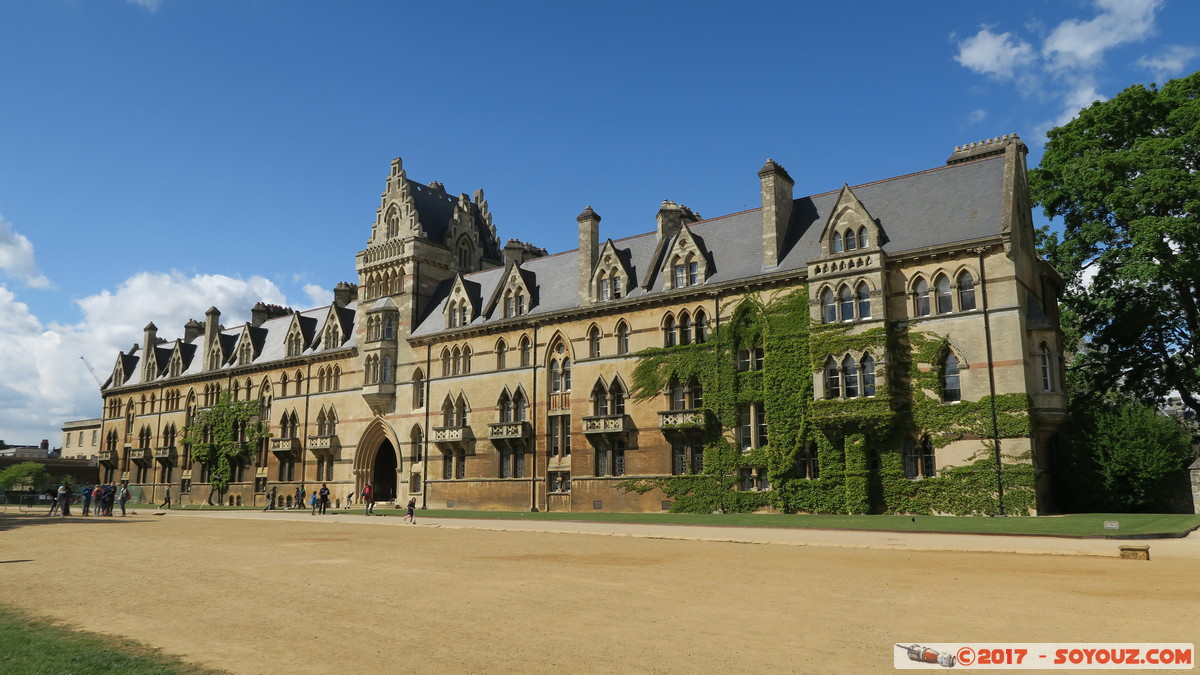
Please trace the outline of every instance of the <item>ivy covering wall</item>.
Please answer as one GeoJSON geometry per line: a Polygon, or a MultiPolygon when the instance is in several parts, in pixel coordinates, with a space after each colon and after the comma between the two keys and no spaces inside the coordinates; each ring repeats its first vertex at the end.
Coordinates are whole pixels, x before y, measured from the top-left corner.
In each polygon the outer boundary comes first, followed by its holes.
{"type": "Polygon", "coordinates": [[[941,401],[942,378],[939,366],[951,348],[941,336],[909,331],[905,324],[890,321],[885,326],[854,333],[854,324],[812,324],[807,289],[802,287],[766,303],[751,295],[736,302],[729,320],[713,330],[706,343],[643,350],[633,375],[632,395],[641,400],[662,396],[674,380],[685,383],[693,378],[703,386],[704,425],[682,425],[662,430],[670,437],[698,439],[704,444],[702,469],[689,474],[626,480],[621,487],[639,493],[658,488],[671,499],[673,512],[743,512],[771,508],[786,512],[989,515],[998,513],[997,475],[1003,483],[1004,512],[1015,516],[1030,513],[1035,508],[1034,471],[1028,455],[1003,455],[1002,470],[997,470],[993,440],[1030,436],[1030,398],[1024,394],[1002,394],[995,398],[995,425],[992,398],[946,404],[941,401]],[[830,355],[839,360],[848,353],[857,360],[869,352],[876,363],[876,393],[871,397],[814,400],[813,382],[830,355]],[[905,476],[904,446],[927,436],[936,449],[963,439],[979,439],[979,450],[968,464],[940,469],[937,476],[914,480],[905,476]],[[740,407],[761,402],[770,431],[766,445],[743,451],[737,435],[740,407]],[[741,490],[742,470],[765,471],[770,488],[763,490],[741,490]],[[763,349],[762,369],[738,369],[738,352],[763,349]],[[818,478],[808,475],[814,454],[818,478]]]}

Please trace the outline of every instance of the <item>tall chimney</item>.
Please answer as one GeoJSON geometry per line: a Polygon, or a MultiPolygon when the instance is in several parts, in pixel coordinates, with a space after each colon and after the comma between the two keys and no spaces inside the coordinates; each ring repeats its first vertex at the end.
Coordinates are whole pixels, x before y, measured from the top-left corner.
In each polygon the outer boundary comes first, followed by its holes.
{"type": "Polygon", "coordinates": [[[579,302],[582,307],[591,301],[594,295],[591,282],[592,277],[599,250],[599,225],[601,218],[589,205],[577,216],[579,241],[578,256],[578,286],[579,302]]]}
{"type": "Polygon", "coordinates": [[[677,233],[682,224],[683,214],[683,209],[677,204],[669,200],[664,200],[656,217],[657,221],[657,233],[659,241],[666,241],[677,233]]]}
{"type": "Polygon", "coordinates": [[[340,281],[335,286],[333,290],[334,296],[334,304],[340,307],[345,307],[357,298],[356,287],[344,281],[340,281]]]}
{"type": "Polygon", "coordinates": [[[206,319],[204,336],[205,334],[205,355],[202,356],[206,371],[208,368],[209,362],[207,355],[217,343],[220,330],[220,326],[219,322],[220,314],[219,310],[215,306],[211,306],[205,313],[206,319]]]}
{"type": "Polygon", "coordinates": [[[183,341],[190,344],[196,337],[198,337],[204,333],[204,326],[205,325],[194,319],[190,319],[184,326],[184,330],[183,341]]]}
{"type": "Polygon", "coordinates": [[[794,181],[783,167],[776,163],[770,158],[758,173],[761,182],[763,267],[773,267],[779,264],[784,253],[783,248],[792,210],[794,181]]]}

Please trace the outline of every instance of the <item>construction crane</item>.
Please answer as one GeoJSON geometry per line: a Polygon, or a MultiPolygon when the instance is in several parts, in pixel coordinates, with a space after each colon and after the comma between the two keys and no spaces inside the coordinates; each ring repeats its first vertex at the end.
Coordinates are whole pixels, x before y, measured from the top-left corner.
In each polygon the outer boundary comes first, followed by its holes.
{"type": "Polygon", "coordinates": [[[99,376],[97,372],[90,362],[86,357],[81,355],[79,358],[83,361],[93,377],[97,383],[98,387],[103,388],[103,382],[99,376]]]}

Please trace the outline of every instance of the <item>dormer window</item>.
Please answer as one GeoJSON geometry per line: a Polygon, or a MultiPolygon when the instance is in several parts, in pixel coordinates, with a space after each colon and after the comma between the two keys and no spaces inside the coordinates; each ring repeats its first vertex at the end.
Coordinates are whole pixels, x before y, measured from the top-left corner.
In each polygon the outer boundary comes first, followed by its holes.
{"type": "MultiPolygon", "coordinates": [[[[302,341],[300,335],[294,331],[287,337],[287,356],[292,357],[299,356],[302,351],[302,341]]],[[[216,365],[212,365],[211,368],[216,368],[216,365]]],[[[216,356],[216,352],[214,352],[214,356],[216,356]]]]}
{"type": "Polygon", "coordinates": [[[253,356],[253,350],[251,345],[248,341],[244,341],[239,350],[239,365],[247,365],[251,363],[253,356]]]}

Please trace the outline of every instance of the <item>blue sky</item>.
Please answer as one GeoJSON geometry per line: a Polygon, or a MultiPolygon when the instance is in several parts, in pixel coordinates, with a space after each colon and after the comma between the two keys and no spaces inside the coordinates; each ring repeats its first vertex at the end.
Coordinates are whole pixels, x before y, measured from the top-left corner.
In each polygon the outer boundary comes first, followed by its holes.
{"type": "Polygon", "coordinates": [[[958,145],[1015,131],[1028,143],[1036,166],[1046,130],[1134,83],[1162,82],[1200,69],[1200,4],[1181,0],[800,3],[792,2],[445,2],[254,0],[11,0],[0,5],[0,438],[12,443],[58,442],[61,422],[99,415],[97,387],[78,356],[85,355],[106,378],[119,349],[129,349],[152,319],[168,340],[181,335],[184,322],[216,304],[228,326],[243,322],[257,299],[308,309],[328,302],[334,283],[354,280],[354,255],[365,244],[391,158],[401,156],[411,179],[441,181],[452,194],[484,188],[501,239],[520,238],[556,252],[576,247],[575,216],[589,203],[603,218],[600,236],[615,238],[652,230],[660,201],[671,198],[711,218],[758,205],[757,170],[769,156],[788,168],[800,196],[939,166],[958,145]]]}

